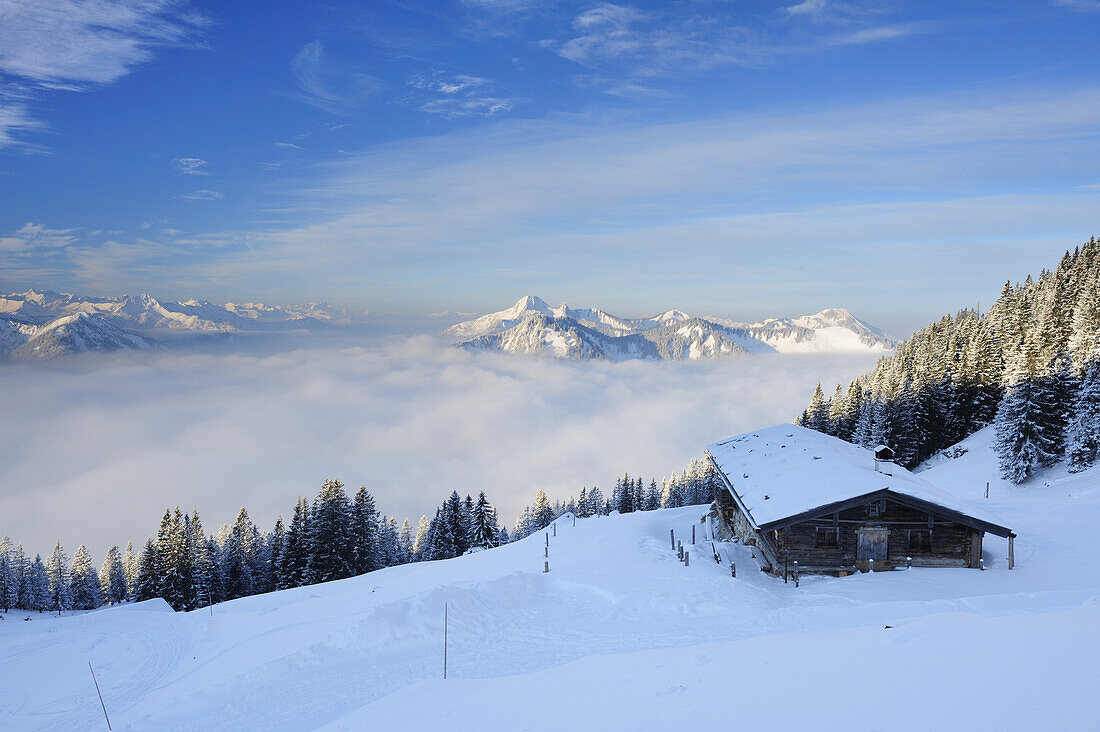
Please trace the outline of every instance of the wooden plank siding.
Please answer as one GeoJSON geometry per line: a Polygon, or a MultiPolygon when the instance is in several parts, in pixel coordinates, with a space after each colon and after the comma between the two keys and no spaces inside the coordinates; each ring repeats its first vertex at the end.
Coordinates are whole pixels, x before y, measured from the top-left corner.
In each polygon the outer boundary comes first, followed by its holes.
{"type": "Polygon", "coordinates": [[[912,557],[912,566],[961,567],[977,567],[977,557],[972,556],[975,539],[979,558],[982,532],[925,511],[921,511],[893,500],[887,495],[865,503],[771,532],[779,554],[778,569],[781,573],[783,563],[798,561],[801,572],[836,572],[867,568],[867,563],[857,557],[860,528],[883,527],[888,530],[886,562],[876,561],[876,568],[887,569],[893,566],[904,566],[907,557],[912,557]],[[910,532],[930,532],[930,545],[910,546],[910,532]],[[819,532],[837,537],[835,545],[819,542],[819,532]]]}

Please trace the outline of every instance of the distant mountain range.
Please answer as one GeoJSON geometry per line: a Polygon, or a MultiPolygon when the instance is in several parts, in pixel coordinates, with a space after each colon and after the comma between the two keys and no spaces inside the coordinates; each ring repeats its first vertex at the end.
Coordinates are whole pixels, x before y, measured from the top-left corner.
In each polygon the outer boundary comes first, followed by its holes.
{"type": "MultiPolygon", "coordinates": [[[[694,317],[676,309],[648,318],[620,318],[597,308],[552,307],[538,297],[526,296],[507,309],[451,326],[442,334],[467,350],[550,355],[557,358],[619,360],[638,359],[669,360],[732,358],[759,352],[890,352],[897,342],[841,308],[792,319],[771,319],[755,323],[743,323],[712,317],[694,317]]],[[[17,360],[40,359],[90,351],[157,350],[167,341],[203,339],[243,333],[330,329],[353,322],[354,318],[327,305],[274,306],[261,303],[227,303],[223,305],[197,300],[162,302],[148,295],[87,297],[58,292],[32,290],[24,293],[0,294],[0,356],[17,360]]]]}
{"type": "Polygon", "coordinates": [[[67,293],[32,290],[24,293],[0,294],[0,357],[9,356],[14,359],[35,359],[90,351],[149,350],[158,348],[161,338],[189,334],[208,334],[317,328],[333,325],[346,315],[326,305],[314,303],[292,307],[271,306],[260,303],[228,303],[220,305],[205,301],[192,300],[163,303],[146,294],[131,296],[83,297],[67,293]]]}
{"type": "Polygon", "coordinates": [[[888,352],[895,347],[897,341],[843,309],[828,309],[809,316],[744,323],[713,317],[694,317],[676,309],[648,318],[620,318],[597,308],[574,309],[563,303],[554,309],[539,297],[526,296],[507,309],[451,326],[442,334],[466,350],[549,355],[564,359],[601,359],[612,360],[645,359],[670,360],[732,358],[754,353],[777,352],[787,353],[888,352]]]}

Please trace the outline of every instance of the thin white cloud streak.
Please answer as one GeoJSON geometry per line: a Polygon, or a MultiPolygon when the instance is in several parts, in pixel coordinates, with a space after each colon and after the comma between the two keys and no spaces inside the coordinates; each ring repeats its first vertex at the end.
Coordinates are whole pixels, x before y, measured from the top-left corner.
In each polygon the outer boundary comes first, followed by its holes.
{"type": "MultiPolygon", "coordinates": [[[[698,5],[689,13],[680,8],[663,12],[659,9],[642,10],[626,5],[600,3],[579,13],[573,20],[573,34],[564,40],[546,39],[539,44],[578,64],[606,74],[614,70],[621,78],[618,83],[607,83],[607,92],[621,94],[626,81],[636,84],[638,79],[675,76],[729,66],[764,67],[840,46],[883,42],[929,32],[934,26],[924,21],[885,22],[883,9],[848,3],[810,2],[784,8],[775,18],[732,16],[720,6],[698,5]]],[[[595,87],[601,76],[581,80],[581,85],[595,87]]]]}
{"type": "Polygon", "coordinates": [[[113,83],[152,58],[157,48],[194,44],[210,20],[191,10],[187,0],[0,0],[0,150],[13,147],[42,152],[42,146],[26,139],[47,127],[29,111],[30,104],[51,90],[83,91],[113,83]]]}
{"type": "Polygon", "coordinates": [[[873,357],[753,357],[735,363],[685,364],[652,363],[580,364],[503,356],[472,356],[426,337],[384,347],[340,350],[298,350],[271,356],[160,355],[148,359],[112,358],[83,360],[53,369],[0,368],[0,385],[6,395],[0,421],[4,460],[0,461],[0,531],[24,541],[32,551],[46,551],[58,537],[69,547],[85,542],[99,557],[112,542],[142,541],[168,504],[198,508],[211,532],[244,505],[265,529],[279,512],[287,516],[297,494],[314,495],[324,477],[340,477],[351,490],[364,483],[376,496],[381,510],[414,523],[454,489],[463,494],[486,490],[509,523],[539,487],[563,499],[584,485],[598,484],[607,493],[614,478],[625,470],[650,478],[678,471],[710,441],[744,430],[791,419],[803,407],[816,380],[849,379],[873,363],[873,357]]]}
{"type": "Polygon", "coordinates": [[[376,77],[347,67],[330,58],[321,40],[315,40],[304,45],[291,61],[291,69],[301,91],[297,98],[301,101],[334,115],[343,114],[360,107],[368,98],[384,86],[383,82],[376,77]]]}
{"type": "Polygon", "coordinates": [[[460,74],[455,75],[434,72],[413,74],[407,81],[407,86],[415,92],[404,101],[413,101],[421,111],[449,118],[472,116],[492,117],[507,113],[512,110],[515,101],[498,93],[493,82],[484,78],[460,74]]]}
{"type": "Polygon", "coordinates": [[[172,166],[182,175],[194,175],[205,176],[210,174],[207,169],[208,161],[194,157],[178,157],[173,160],[172,166]]]}
{"type": "Polygon", "coordinates": [[[178,194],[172,197],[177,199],[189,201],[205,201],[216,200],[224,198],[224,194],[218,191],[206,189],[200,189],[188,194],[178,194]]]}
{"type": "Polygon", "coordinates": [[[204,17],[189,11],[187,3],[174,0],[37,0],[30,2],[2,0],[0,8],[0,72],[42,87],[74,89],[113,82],[130,72],[136,66],[149,60],[157,47],[188,42],[208,22],[204,17]]]}
{"type": "MultiPolygon", "coordinates": [[[[80,249],[82,267],[116,273],[116,285],[88,280],[86,288],[115,290],[134,280],[158,278],[208,297],[238,297],[234,288],[264,280],[297,299],[362,297],[363,272],[371,272],[372,308],[490,307],[531,290],[554,291],[608,307],[636,306],[622,297],[609,302],[598,280],[623,276],[644,281],[651,297],[669,295],[668,306],[699,310],[681,296],[684,291],[713,293],[716,308],[736,309],[752,296],[767,296],[772,309],[778,297],[760,291],[776,260],[765,252],[778,247],[796,259],[858,268],[859,275],[822,303],[829,281],[814,282],[813,293],[794,291],[781,300],[801,299],[806,308],[845,305],[870,318],[892,302],[880,284],[898,278],[893,259],[947,242],[993,248],[999,238],[1021,253],[1029,239],[1044,247],[1060,236],[1065,247],[1094,232],[1097,195],[1078,186],[1093,184],[1100,156],[1093,134],[1100,122],[1100,87],[1089,84],[1064,88],[1002,87],[962,94],[913,97],[826,109],[791,109],[664,124],[586,117],[537,122],[516,120],[369,149],[315,170],[312,180],[297,172],[276,213],[288,227],[220,233],[223,244],[215,253],[165,241],[192,256],[162,259],[158,248],[144,261],[137,246],[131,267],[113,259],[109,268],[95,266],[97,248],[80,249]],[[476,273],[463,285],[484,300],[459,303],[445,285],[472,268],[476,273]],[[294,290],[306,281],[315,291],[294,290]]],[[[972,281],[949,300],[979,296],[972,281]]]]}

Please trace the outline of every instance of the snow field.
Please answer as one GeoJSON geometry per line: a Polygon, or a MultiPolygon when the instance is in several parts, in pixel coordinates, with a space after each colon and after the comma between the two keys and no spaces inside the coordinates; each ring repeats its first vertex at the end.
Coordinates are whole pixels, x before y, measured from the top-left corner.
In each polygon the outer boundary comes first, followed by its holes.
{"type": "Polygon", "coordinates": [[[250,729],[680,729],[689,718],[750,728],[884,729],[914,727],[990,729],[1089,728],[1100,715],[1092,663],[1100,648],[1100,565],[1087,549],[1100,515],[1100,476],[1051,473],[1048,479],[1020,487],[997,486],[984,500],[985,475],[993,475],[991,454],[975,448],[961,458],[931,467],[920,476],[972,502],[1018,533],[1015,571],[1005,568],[1006,541],[986,536],[986,570],[918,569],[842,578],[804,577],[799,588],[758,572],[746,546],[722,544],[723,564],[715,565],[708,543],[693,547],[688,568],[670,551],[668,530],[687,542],[703,506],[577,520],[562,519],[550,541],[550,573],[543,574],[544,531],[499,549],[445,561],[405,565],[346,580],[246,598],[186,614],[169,613],[158,603],[107,609],[72,617],[23,619],[14,611],[0,625],[0,729],[101,729],[104,723],[86,663],[92,661],[115,729],[147,730],[250,729]],[[449,605],[449,679],[442,682],[443,603],[449,605]],[[738,578],[729,577],[729,557],[737,560],[738,578]]]}

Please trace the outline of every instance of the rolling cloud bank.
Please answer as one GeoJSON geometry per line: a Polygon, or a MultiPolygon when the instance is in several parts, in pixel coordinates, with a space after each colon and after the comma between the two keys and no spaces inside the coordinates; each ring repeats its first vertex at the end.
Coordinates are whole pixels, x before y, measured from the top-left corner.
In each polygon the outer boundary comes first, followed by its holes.
{"type": "Polygon", "coordinates": [[[762,425],[789,421],[804,405],[816,381],[842,382],[872,365],[877,355],[766,354],[734,362],[669,362],[583,363],[495,354],[471,354],[426,336],[362,346],[306,345],[272,354],[91,354],[45,367],[10,365],[0,369],[0,388],[6,396],[0,436],[10,458],[0,464],[0,532],[24,543],[30,552],[46,552],[58,538],[70,549],[84,542],[97,558],[113,543],[142,542],[168,504],[197,508],[210,529],[231,520],[242,504],[265,530],[279,513],[288,514],[298,494],[313,496],[324,477],[337,477],[353,488],[365,483],[386,513],[413,521],[434,508],[452,489],[464,494],[485,490],[509,525],[539,487],[563,499],[584,485],[606,487],[625,470],[650,478],[678,471],[711,440],[762,425]]]}

